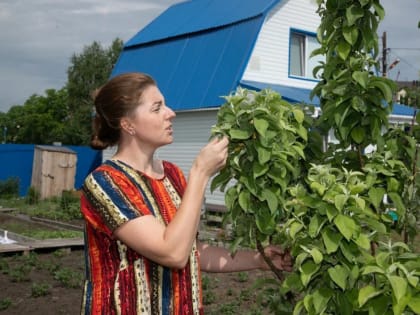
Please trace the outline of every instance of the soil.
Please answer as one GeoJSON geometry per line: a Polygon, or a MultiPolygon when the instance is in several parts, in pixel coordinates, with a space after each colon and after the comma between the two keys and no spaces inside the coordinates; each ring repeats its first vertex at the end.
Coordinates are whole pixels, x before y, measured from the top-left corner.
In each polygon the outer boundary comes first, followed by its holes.
{"type": "MultiPolygon", "coordinates": [[[[0,314],[16,315],[31,314],[55,315],[60,314],[80,314],[82,283],[84,268],[83,249],[74,249],[70,251],[66,250],[33,252],[28,255],[16,254],[9,254],[0,256],[0,314]]],[[[245,273],[238,273],[214,274],[203,273],[203,278],[205,314],[267,314],[258,306],[255,292],[252,288],[255,279],[262,277],[265,273],[257,270],[245,273]]]]}

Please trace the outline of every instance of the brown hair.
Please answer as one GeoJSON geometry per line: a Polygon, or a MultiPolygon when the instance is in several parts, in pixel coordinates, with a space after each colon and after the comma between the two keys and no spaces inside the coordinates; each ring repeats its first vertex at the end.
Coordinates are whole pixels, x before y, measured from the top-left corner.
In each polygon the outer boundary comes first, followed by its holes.
{"type": "Polygon", "coordinates": [[[93,94],[96,113],[93,124],[93,128],[91,142],[91,147],[100,150],[115,145],[119,142],[121,132],[120,123],[121,119],[133,112],[138,105],[143,92],[148,86],[157,86],[153,78],[146,74],[140,73],[125,73],[114,77],[110,80],[93,94]]]}

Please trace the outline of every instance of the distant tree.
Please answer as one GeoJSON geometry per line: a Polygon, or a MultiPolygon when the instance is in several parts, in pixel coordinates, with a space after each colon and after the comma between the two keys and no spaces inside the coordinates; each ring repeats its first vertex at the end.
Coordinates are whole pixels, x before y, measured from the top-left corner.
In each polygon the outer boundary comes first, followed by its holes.
{"type": "Polygon", "coordinates": [[[0,112],[0,128],[1,142],[10,143],[16,143],[51,144],[56,141],[66,145],[87,145],[90,139],[93,102],[90,93],[107,81],[122,49],[124,43],[117,37],[108,48],[104,48],[97,42],[93,42],[90,46],[86,46],[81,54],[73,54],[68,72],[68,82],[61,90],[47,89],[44,96],[34,94],[27,99],[24,104],[11,107],[7,113],[0,112]]]}
{"type": "Polygon", "coordinates": [[[67,71],[68,77],[68,81],[66,86],[68,91],[68,101],[70,112],[68,123],[68,127],[65,131],[65,142],[80,145],[87,145],[90,140],[92,115],[93,115],[93,101],[91,95],[93,91],[102,85],[107,81],[123,47],[123,41],[118,38],[114,40],[109,48],[105,48],[99,43],[95,41],[91,45],[84,47],[82,54],[74,54],[71,58],[71,64],[67,71]]]}
{"type": "Polygon", "coordinates": [[[23,106],[15,106],[11,108],[7,114],[8,120],[8,142],[17,143],[50,144],[54,142],[62,142],[64,139],[64,131],[66,127],[66,122],[68,118],[67,94],[67,90],[63,88],[62,90],[49,89],[45,91],[45,96],[33,95],[26,101],[23,106]]]}
{"type": "Polygon", "coordinates": [[[5,124],[6,130],[7,130],[5,134],[6,141],[4,142],[9,143],[22,143],[24,142],[19,142],[19,138],[18,135],[20,127],[23,124],[24,110],[23,106],[15,105],[10,108],[6,115],[7,117],[5,124]]]}

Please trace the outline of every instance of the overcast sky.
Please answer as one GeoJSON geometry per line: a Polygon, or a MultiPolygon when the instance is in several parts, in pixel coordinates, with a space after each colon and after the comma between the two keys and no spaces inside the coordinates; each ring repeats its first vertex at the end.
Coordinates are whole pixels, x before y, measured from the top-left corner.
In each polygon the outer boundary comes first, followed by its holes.
{"type": "MultiPolygon", "coordinates": [[[[66,73],[72,53],[81,53],[84,47],[89,45],[94,41],[100,42],[104,47],[108,47],[115,38],[120,38],[125,42],[172,4],[181,2],[181,0],[21,0],[0,0],[0,111],[5,112],[13,105],[22,105],[33,94],[44,95],[44,91],[51,88],[58,89],[63,87],[67,78],[66,73]]],[[[420,64],[420,31],[417,27],[420,16],[420,0],[380,0],[386,11],[386,18],[380,25],[380,37],[386,30],[389,53],[389,64],[399,57],[400,61],[395,68],[389,71],[389,77],[401,81],[411,81],[419,78],[420,64]]]]}

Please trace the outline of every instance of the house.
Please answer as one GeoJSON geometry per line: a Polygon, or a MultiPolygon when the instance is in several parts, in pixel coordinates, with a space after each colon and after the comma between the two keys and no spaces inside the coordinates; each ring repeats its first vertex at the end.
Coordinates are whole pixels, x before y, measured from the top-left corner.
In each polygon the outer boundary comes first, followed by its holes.
{"type": "MultiPolygon", "coordinates": [[[[320,21],[315,0],[195,0],[178,3],[170,7],[126,43],[122,53],[113,71],[112,76],[122,73],[136,71],[148,73],[154,77],[168,104],[177,114],[174,124],[174,143],[159,150],[159,157],[177,163],[187,173],[199,149],[209,140],[211,128],[216,122],[217,110],[224,102],[223,97],[242,87],[258,90],[269,87],[279,92],[283,98],[292,103],[302,102],[319,105],[319,99],[310,100],[309,94],[318,81],[312,77],[312,68],[318,64],[316,59],[309,59],[310,52],[317,46],[316,31],[320,21]]],[[[224,196],[220,193],[211,194],[208,190],[206,197],[207,204],[224,204],[224,196]]],[[[406,109],[401,107],[395,114],[396,119],[405,119],[406,109]]],[[[104,153],[105,160],[112,154],[111,150],[104,153]]]]}

